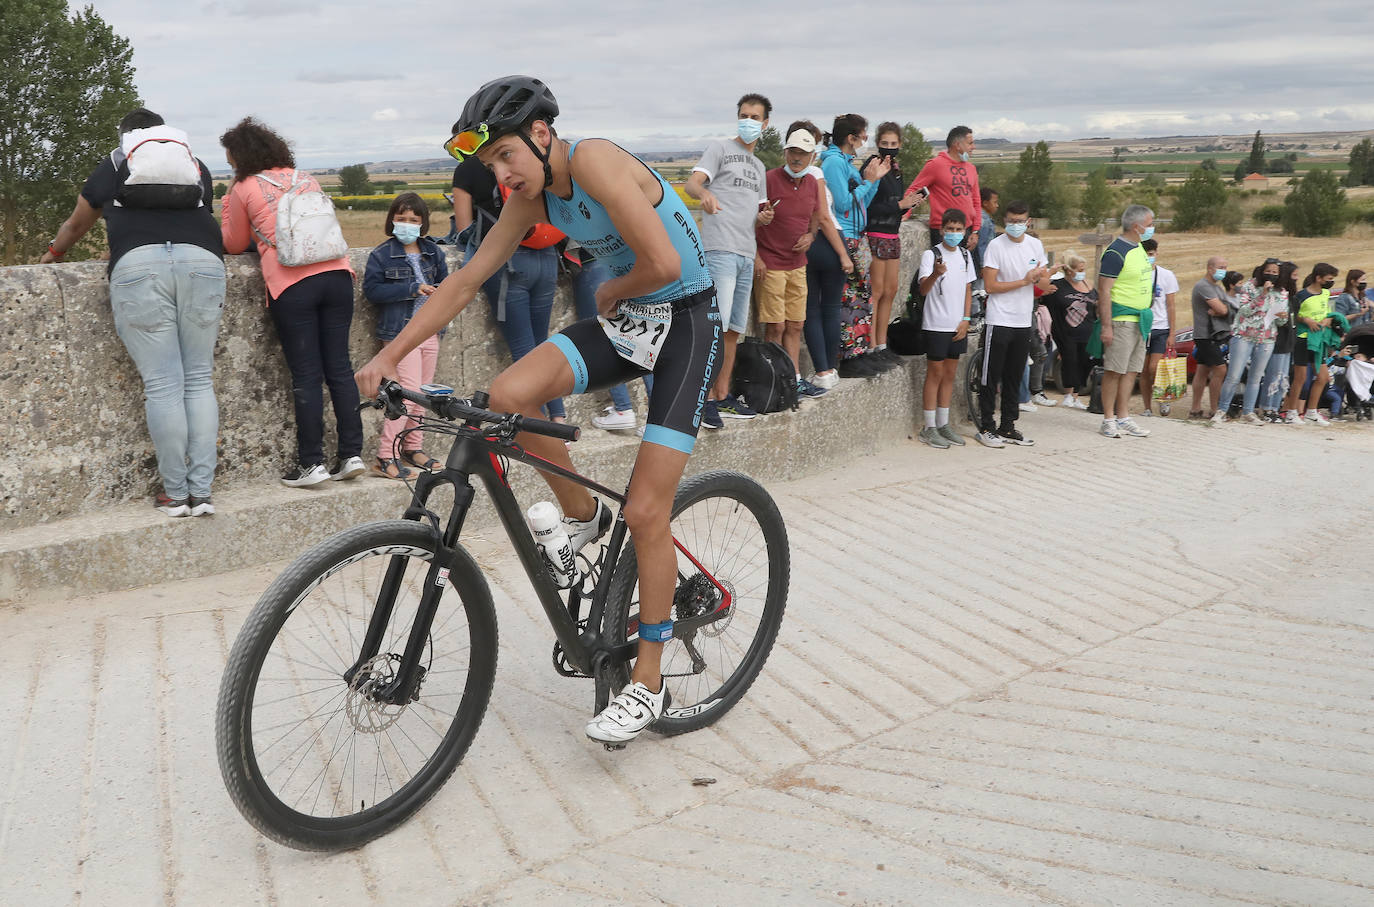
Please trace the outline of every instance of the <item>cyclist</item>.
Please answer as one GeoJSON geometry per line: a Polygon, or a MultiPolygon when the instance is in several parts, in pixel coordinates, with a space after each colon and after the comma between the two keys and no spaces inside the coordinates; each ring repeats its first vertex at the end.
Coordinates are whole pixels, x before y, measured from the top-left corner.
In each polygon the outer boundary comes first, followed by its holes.
{"type": "MultiPolygon", "coordinates": [[[[475,155],[510,192],[499,218],[465,266],[448,277],[400,333],[355,375],[361,393],[373,398],[383,377],[394,377],[396,362],[463,310],[537,223],[551,223],[609,266],[613,276],[595,292],[599,317],[573,323],[502,372],[490,386],[491,408],[539,417],[541,404],[555,397],[605,388],[653,372],[647,424],[622,513],[636,546],[641,601],[638,651],[629,685],[585,726],[588,737],[606,743],[626,743],[663,714],[668,698],[661,674],[661,650],[672,634],[671,610],[678,569],[668,521],[675,492],[694,444],[720,352],[722,328],[714,290],[692,216],[672,188],[653,170],[607,139],[561,140],[552,127],[559,105],[543,81],[517,74],[484,84],[467,102],[445,148],[459,161],[475,155]]],[[[561,505],[574,550],[603,535],[611,523],[610,509],[581,486],[543,474],[561,505]]],[[[518,439],[527,451],[571,469],[564,443],[525,432],[518,439]]]]}

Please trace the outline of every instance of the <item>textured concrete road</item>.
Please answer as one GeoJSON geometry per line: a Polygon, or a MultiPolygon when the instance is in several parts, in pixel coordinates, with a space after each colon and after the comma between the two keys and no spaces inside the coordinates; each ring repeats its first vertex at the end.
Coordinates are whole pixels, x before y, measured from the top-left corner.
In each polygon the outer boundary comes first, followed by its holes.
{"type": "Polygon", "coordinates": [[[1153,439],[1099,439],[1092,415],[1047,410],[1024,420],[1035,449],[933,451],[913,443],[803,482],[773,485],[792,534],[794,575],[785,625],[763,677],[742,704],[711,729],[610,754],[581,737],[591,687],[552,674],[548,631],[520,573],[494,537],[472,540],[497,595],[503,646],[492,708],[468,757],[442,792],[409,824],[358,852],[329,856],[300,854],[263,841],[235,812],[221,785],[213,751],[213,706],[223,659],[245,613],[279,566],[0,613],[0,904],[481,903],[1374,904],[1374,610],[1367,576],[1374,429],[1156,425],[1153,439]]]}

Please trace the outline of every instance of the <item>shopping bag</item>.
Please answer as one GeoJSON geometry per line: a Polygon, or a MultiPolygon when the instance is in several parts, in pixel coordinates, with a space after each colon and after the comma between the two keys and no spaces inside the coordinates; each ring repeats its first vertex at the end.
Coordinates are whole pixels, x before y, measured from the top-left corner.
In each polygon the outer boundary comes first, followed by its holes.
{"type": "Polygon", "coordinates": [[[1186,356],[1160,360],[1154,385],[1154,401],[1173,401],[1182,398],[1188,389],[1187,362],[1186,356]]]}

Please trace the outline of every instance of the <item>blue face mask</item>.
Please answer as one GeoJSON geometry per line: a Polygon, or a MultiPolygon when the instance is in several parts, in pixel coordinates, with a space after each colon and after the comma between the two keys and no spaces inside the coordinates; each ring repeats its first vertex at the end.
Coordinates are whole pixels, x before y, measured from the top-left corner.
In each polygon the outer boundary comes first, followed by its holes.
{"type": "Polygon", "coordinates": [[[1227,273],[1226,269],[1217,269],[1212,272],[1212,276],[1215,281],[1220,282],[1224,279],[1227,273]]]}
{"type": "Polygon", "coordinates": [[[416,224],[402,223],[393,223],[393,236],[404,245],[408,245],[417,241],[420,235],[420,225],[416,224]]]}
{"type": "Polygon", "coordinates": [[[1153,238],[1155,231],[1154,225],[1150,225],[1141,235],[1142,241],[1153,238]]]}
{"type": "Polygon", "coordinates": [[[750,119],[739,119],[737,126],[738,135],[740,139],[747,144],[755,141],[760,138],[762,131],[762,125],[759,121],[750,119]]]}
{"type": "Polygon", "coordinates": [[[1156,256],[1146,256],[1149,262],[1152,266],[1156,264],[1156,256]]]}
{"type": "Polygon", "coordinates": [[[969,162],[969,152],[962,152],[960,155],[960,160],[964,162],[969,162]]]}
{"type": "Polygon", "coordinates": [[[795,179],[801,179],[805,174],[808,167],[803,167],[799,170],[795,171],[788,165],[784,164],[784,170],[789,176],[795,179]]]}
{"type": "Polygon", "coordinates": [[[962,241],[965,234],[962,232],[945,232],[943,235],[944,243],[951,248],[957,247],[962,241]]]}
{"type": "Polygon", "coordinates": [[[1079,272],[1075,272],[1074,277],[1075,282],[1084,282],[1086,278],[1086,272],[1082,271],[1077,271],[1079,272]]]}
{"type": "Polygon", "coordinates": [[[1023,222],[1021,223],[1006,223],[1005,228],[1006,234],[1014,239],[1022,237],[1026,232],[1028,228],[1028,223],[1023,222]]]}

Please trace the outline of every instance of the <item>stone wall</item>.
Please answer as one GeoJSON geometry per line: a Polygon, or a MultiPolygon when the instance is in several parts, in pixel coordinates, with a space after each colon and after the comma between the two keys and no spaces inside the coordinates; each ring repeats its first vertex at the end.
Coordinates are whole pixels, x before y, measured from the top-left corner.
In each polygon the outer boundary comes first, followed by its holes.
{"type": "MultiPolygon", "coordinates": [[[[7,442],[0,453],[1,529],[10,529],[98,511],[113,504],[148,498],[159,489],[153,447],[146,430],[141,381],[113,328],[104,262],[0,268],[0,331],[5,347],[0,356],[0,393],[9,403],[7,442]]],[[[255,256],[227,256],[228,286],[216,353],[214,381],[220,409],[220,450],[216,484],[272,481],[294,458],[294,427],[289,376],[273,325],[264,306],[265,290],[255,256]]],[[[484,298],[480,296],[451,325],[440,350],[437,378],[464,393],[485,387],[511,360],[484,298]]],[[[376,352],[374,308],[362,299],[359,278],[351,340],[352,361],[359,366],[376,352]]],[[[929,243],[925,225],[906,224],[901,288],[907,286],[919,253],[929,243]]],[[[570,419],[585,422],[605,401],[587,397],[568,399],[570,419]]],[[[569,288],[561,285],[555,303],[553,330],[572,320],[569,288]]],[[[378,416],[364,416],[368,431],[365,453],[374,448],[378,416]]],[[[361,276],[369,249],[349,252],[355,271],[361,276]]],[[[462,259],[450,251],[450,267],[457,268],[462,259]]],[[[325,450],[334,449],[331,428],[325,450]]]]}

